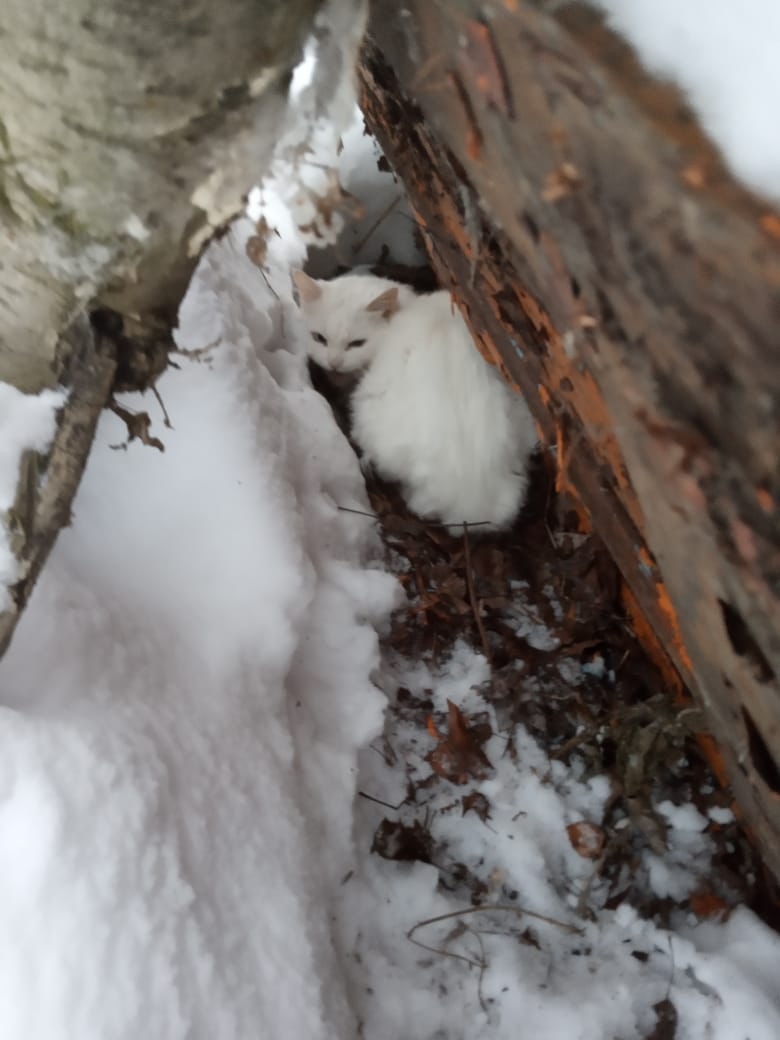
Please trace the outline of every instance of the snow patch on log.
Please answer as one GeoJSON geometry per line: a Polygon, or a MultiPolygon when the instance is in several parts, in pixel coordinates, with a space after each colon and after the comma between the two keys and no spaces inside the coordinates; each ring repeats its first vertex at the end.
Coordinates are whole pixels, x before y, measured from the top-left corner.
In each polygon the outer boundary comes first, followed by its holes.
{"type": "Polygon", "coordinates": [[[66,401],[66,393],[61,390],[45,390],[36,395],[25,394],[8,384],[0,382],[0,611],[8,609],[12,606],[11,586],[19,579],[19,563],[13,550],[15,539],[14,503],[18,501],[17,488],[27,452],[45,453],[48,449],[56,432],[56,413],[66,401]]]}
{"type": "Polygon", "coordinates": [[[778,106],[780,102],[780,65],[777,54],[777,42],[780,37],[780,7],[772,0],[748,0],[737,6],[729,0],[694,0],[685,4],[674,0],[595,0],[608,15],[611,26],[631,42],[649,69],[676,82],[686,93],[703,126],[723,152],[734,173],[756,191],[780,200],[780,136],[776,131],[778,106]]]}

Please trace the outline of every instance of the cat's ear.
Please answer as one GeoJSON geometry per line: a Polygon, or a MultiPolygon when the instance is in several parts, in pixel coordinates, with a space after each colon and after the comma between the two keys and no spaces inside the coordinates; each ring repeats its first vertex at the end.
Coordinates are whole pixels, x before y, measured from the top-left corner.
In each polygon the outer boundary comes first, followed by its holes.
{"type": "Polygon", "coordinates": [[[379,295],[367,305],[366,310],[370,312],[380,312],[383,318],[387,319],[399,311],[400,305],[398,287],[395,286],[390,289],[386,290],[379,295]]]}
{"type": "Polygon", "coordinates": [[[298,291],[302,303],[310,303],[320,298],[322,294],[322,287],[313,279],[301,270],[293,270],[292,277],[298,291]]]}

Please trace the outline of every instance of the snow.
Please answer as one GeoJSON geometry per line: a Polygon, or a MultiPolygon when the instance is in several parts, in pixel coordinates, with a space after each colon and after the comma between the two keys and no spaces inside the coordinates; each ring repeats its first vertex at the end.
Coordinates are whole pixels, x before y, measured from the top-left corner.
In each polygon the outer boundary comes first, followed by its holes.
{"type": "Polygon", "coordinates": [[[9,513],[15,502],[22,458],[27,451],[47,452],[56,431],[56,412],[65,402],[65,393],[60,390],[45,390],[36,395],[24,394],[11,385],[0,382],[0,612],[10,609],[12,602],[10,588],[20,577],[17,561],[12,550],[13,532],[9,513]]]}
{"type": "Polygon", "coordinates": [[[219,339],[207,362],[184,359],[158,387],[175,428],[164,432],[165,454],[145,449],[111,450],[124,436],[116,417],[105,415],[75,506],[73,527],[63,532],[2,667],[0,868],[0,1035],[7,1038],[255,1036],[259,1014],[273,1036],[343,1036],[349,1019],[326,923],[330,894],[351,863],[350,822],[356,751],[381,725],[382,700],[367,678],[378,659],[374,627],[395,599],[395,582],[367,564],[374,537],[372,523],[337,507],[366,508],[358,466],[323,402],[310,388],[301,351],[293,352],[280,340],[282,309],[243,254],[246,226],[212,251],[201,266],[181,315],[181,344],[188,349],[219,339]]]}
{"type": "MultiPolygon", "coordinates": [[[[324,400],[311,389],[289,274],[321,231],[330,243],[329,264],[354,255],[354,226],[320,219],[333,184],[321,164],[338,162],[368,212],[396,186],[372,166],[376,146],[343,114],[315,124],[313,152],[300,151],[302,130],[282,143],[276,177],[253,196],[252,213],[270,226],[265,272],[249,263],[245,245],[254,228],[247,219],[207,250],[182,308],[177,364],[158,383],[173,428],[164,428],[152,399],[125,396],[124,407],[151,410],[165,453],[130,442],[116,415],[104,414],[74,508],[74,524],[61,534],[0,668],[0,1032],[2,1040],[214,1040],[443,1040],[647,1038],[666,999],[677,1009],[676,1040],[773,1040],[780,1035],[779,938],[744,907],[725,921],[681,921],[666,929],[626,903],[610,910],[593,859],[580,854],[570,836],[572,825],[598,825],[611,794],[609,780],[552,758],[521,725],[502,723],[484,694],[490,669],[482,655],[460,642],[444,660],[405,659],[378,645],[400,590],[380,561],[380,544],[369,512],[360,468],[324,400]],[[484,775],[429,786],[434,738],[394,704],[399,687],[428,702],[436,731],[445,732],[449,702],[490,725],[484,775]],[[424,820],[434,842],[429,862],[398,862],[371,851],[383,819],[408,828],[424,820]],[[467,878],[481,881],[486,905],[475,911],[467,878]],[[490,812],[465,811],[463,796],[480,796],[490,812]],[[304,234],[295,219],[316,218],[304,234]]],[[[664,801],[654,808],[667,827],[668,855],[647,855],[637,867],[656,891],[691,892],[707,876],[711,825],[727,816],[664,801]]],[[[13,491],[21,446],[46,450],[57,396],[21,400],[0,385],[4,430],[0,487],[13,491]]],[[[541,647],[552,639],[516,582],[517,616],[523,632],[541,647]]],[[[383,239],[415,256],[409,221],[400,220],[367,248],[374,259],[383,239]]],[[[295,85],[295,104],[311,116],[311,95],[303,72],[295,85]]],[[[582,681],[576,661],[567,681],[582,681]]]]}
{"type": "MultiPolygon", "coordinates": [[[[670,998],[678,1012],[677,1040],[767,1040],[780,1034],[780,985],[773,967],[780,953],[780,939],[743,908],[724,924],[704,923],[670,932],[643,918],[625,902],[614,912],[601,907],[591,918],[576,913],[583,891],[590,892],[589,905],[599,907],[599,882],[593,880],[594,862],[576,852],[566,830],[571,823],[599,820],[611,791],[605,777],[579,778],[548,754],[521,726],[504,733],[490,705],[479,692],[488,670],[483,657],[460,643],[443,665],[386,657],[381,674],[382,687],[430,699],[435,717],[441,720],[448,700],[455,700],[464,713],[489,715],[493,736],[483,748],[494,769],[490,776],[461,787],[445,784],[440,792],[424,783],[431,771],[425,759],[434,742],[400,720],[388,735],[394,755],[377,755],[375,746],[361,754],[360,790],[395,807],[415,784],[418,797],[394,811],[367,799],[357,806],[357,839],[367,846],[383,815],[409,825],[425,818],[434,838],[433,865],[367,860],[343,888],[344,947],[355,951],[347,964],[361,1004],[364,1036],[376,1040],[409,1037],[515,1038],[536,1036],[582,1040],[646,1038],[656,1023],[655,1004],[670,998]],[[472,914],[464,873],[483,881],[486,910],[472,914]],[[462,797],[482,794],[491,808],[487,819],[463,810],[462,797]],[[417,926],[412,937],[435,955],[401,939],[417,926]],[[422,925],[436,916],[466,913],[422,925]],[[443,861],[447,861],[460,867],[448,874],[443,861]],[[748,936],[757,942],[755,955],[748,936]]],[[[707,877],[706,847],[685,848],[685,841],[705,823],[692,806],[659,805],[672,827],[669,875],[707,877]]]]}
{"type": "Polygon", "coordinates": [[[674,81],[682,88],[706,131],[723,152],[734,173],[754,189],[776,200],[780,199],[780,135],[777,131],[777,114],[780,103],[780,64],[777,60],[777,42],[780,37],[780,7],[775,0],[746,0],[738,5],[729,0],[596,0],[597,5],[607,12],[611,26],[631,41],[650,70],[674,81]]]}

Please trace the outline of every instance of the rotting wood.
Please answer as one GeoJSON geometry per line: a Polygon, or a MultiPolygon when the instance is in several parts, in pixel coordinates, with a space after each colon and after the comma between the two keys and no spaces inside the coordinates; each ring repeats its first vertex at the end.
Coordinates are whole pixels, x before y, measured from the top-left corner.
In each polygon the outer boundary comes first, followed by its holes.
{"type": "Polygon", "coordinates": [[[362,54],[362,104],[368,125],[408,189],[441,282],[452,287],[481,349],[522,389],[537,419],[543,440],[558,456],[559,488],[575,491],[584,517],[609,547],[637,605],[686,686],[704,707],[743,815],[775,876],[780,877],[780,489],[780,363],[777,346],[780,311],[780,250],[769,230],[769,210],[745,192],[690,175],[701,163],[701,143],[665,133],[663,119],[649,120],[558,23],[526,4],[484,5],[466,0],[453,7],[411,0],[401,20],[390,0],[378,0],[373,11],[373,38],[362,54]]]}

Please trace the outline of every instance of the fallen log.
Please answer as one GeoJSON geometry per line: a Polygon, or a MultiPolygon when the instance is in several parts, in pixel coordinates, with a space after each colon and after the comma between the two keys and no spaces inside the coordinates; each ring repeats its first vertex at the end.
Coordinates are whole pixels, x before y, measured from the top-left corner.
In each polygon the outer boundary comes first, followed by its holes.
{"type": "Polygon", "coordinates": [[[642,75],[630,52],[578,5],[554,18],[515,0],[500,5],[465,0],[456,7],[420,0],[405,3],[402,18],[391,0],[377,0],[360,67],[363,112],[394,170],[403,180],[440,281],[452,289],[480,348],[526,396],[557,467],[557,490],[575,496],[583,524],[599,532],[626,582],[625,600],[670,680],[687,689],[703,707],[741,813],[774,876],[780,878],[780,363],[777,328],[780,317],[780,221],[766,206],[732,181],[675,93],[642,75]]]}

